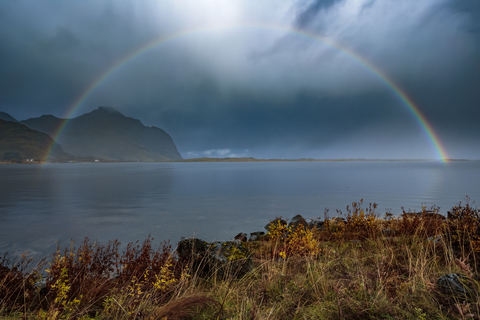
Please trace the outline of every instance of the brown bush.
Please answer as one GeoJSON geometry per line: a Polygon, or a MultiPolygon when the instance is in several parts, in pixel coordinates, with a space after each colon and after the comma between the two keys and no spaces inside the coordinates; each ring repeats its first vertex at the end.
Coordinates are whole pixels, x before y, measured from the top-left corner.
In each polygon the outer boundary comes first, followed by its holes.
{"type": "Polygon", "coordinates": [[[41,280],[41,275],[38,271],[42,265],[41,261],[36,267],[32,267],[33,259],[28,257],[27,254],[23,254],[18,258],[13,258],[7,252],[2,256],[0,256],[0,309],[14,310],[19,305],[31,305],[38,297],[39,288],[36,287],[37,282],[41,280]]]}

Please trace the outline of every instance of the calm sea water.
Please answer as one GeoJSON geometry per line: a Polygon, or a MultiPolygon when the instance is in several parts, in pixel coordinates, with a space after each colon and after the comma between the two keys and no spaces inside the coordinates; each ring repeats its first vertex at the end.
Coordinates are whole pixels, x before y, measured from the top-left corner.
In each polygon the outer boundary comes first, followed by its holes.
{"type": "Polygon", "coordinates": [[[443,163],[437,162],[276,162],[254,163],[146,163],[90,164],[0,165],[0,252],[11,251],[17,252],[29,251],[38,257],[53,253],[56,240],[68,246],[70,239],[78,241],[86,237],[105,243],[112,239],[118,239],[123,243],[144,239],[150,234],[157,240],[171,239],[173,245],[183,236],[196,236],[209,241],[232,239],[237,233],[263,230],[264,225],[277,216],[291,218],[298,213],[307,218],[323,217],[325,208],[329,208],[332,217],[338,209],[345,211],[346,206],[363,198],[365,204],[377,202],[379,214],[391,209],[392,213],[401,213],[401,207],[419,211],[423,204],[440,206],[443,214],[467,195],[480,204],[480,161],[443,163]]]}

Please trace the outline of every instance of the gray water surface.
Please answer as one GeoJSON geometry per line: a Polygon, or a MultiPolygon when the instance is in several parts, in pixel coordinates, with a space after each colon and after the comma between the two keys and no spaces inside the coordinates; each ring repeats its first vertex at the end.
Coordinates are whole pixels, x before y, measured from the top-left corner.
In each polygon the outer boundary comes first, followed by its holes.
{"type": "Polygon", "coordinates": [[[467,196],[480,202],[480,161],[472,161],[444,163],[438,162],[259,162],[237,163],[137,163],[91,164],[0,165],[0,252],[11,251],[18,252],[29,251],[40,257],[53,252],[57,241],[68,246],[70,239],[79,241],[86,237],[105,243],[109,240],[118,239],[123,243],[144,239],[150,234],[157,240],[170,240],[174,244],[183,236],[197,236],[209,241],[216,239],[225,240],[232,239],[237,233],[263,230],[263,226],[278,215],[289,219],[298,213],[307,218],[323,217],[325,208],[330,209],[330,216],[334,216],[337,208],[344,211],[346,206],[363,198],[365,207],[374,202],[378,203],[378,212],[382,214],[389,210],[400,215],[402,208],[420,211],[422,204],[440,206],[442,214],[467,196]]]}

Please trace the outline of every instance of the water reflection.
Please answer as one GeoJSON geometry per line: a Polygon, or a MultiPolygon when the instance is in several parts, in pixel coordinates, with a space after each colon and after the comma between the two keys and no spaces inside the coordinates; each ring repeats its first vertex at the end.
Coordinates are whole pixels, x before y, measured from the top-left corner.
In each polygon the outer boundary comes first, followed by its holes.
{"type": "Polygon", "coordinates": [[[130,164],[58,164],[45,166],[25,165],[0,166],[0,171],[2,178],[0,189],[2,196],[0,202],[0,250],[34,251],[40,254],[53,251],[56,241],[67,242],[71,239],[78,240],[86,236],[104,242],[121,236],[123,241],[133,241],[135,228],[147,231],[154,231],[147,217],[154,214],[162,214],[157,209],[173,187],[174,178],[169,167],[165,164],[161,168],[144,165],[134,167],[130,164]]]}

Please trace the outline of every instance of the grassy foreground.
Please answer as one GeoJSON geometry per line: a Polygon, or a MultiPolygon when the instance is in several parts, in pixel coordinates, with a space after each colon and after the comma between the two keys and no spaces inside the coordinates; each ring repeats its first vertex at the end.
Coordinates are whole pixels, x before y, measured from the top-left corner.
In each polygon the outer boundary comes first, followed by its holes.
{"type": "Polygon", "coordinates": [[[329,219],[326,211],[323,226],[318,228],[290,227],[276,220],[267,234],[258,241],[245,243],[253,255],[254,269],[240,277],[233,269],[228,272],[212,272],[208,275],[200,274],[201,266],[188,259],[180,258],[166,242],[154,247],[151,237],[140,243],[131,243],[121,250],[118,240],[102,245],[86,240],[77,247],[61,248],[46,263],[33,266],[27,257],[14,261],[7,255],[0,257],[0,318],[8,319],[262,319],[479,319],[480,309],[479,263],[480,253],[480,216],[468,203],[468,197],[466,205],[461,204],[451,209],[448,219],[441,218],[435,207],[417,214],[405,213],[397,219],[388,213],[381,217],[375,211],[375,204],[363,209],[361,203],[354,203],[344,215],[344,219],[329,219]],[[463,295],[455,294],[438,283],[440,276],[451,273],[459,273],[465,276],[462,281],[466,289],[463,295]]]}

